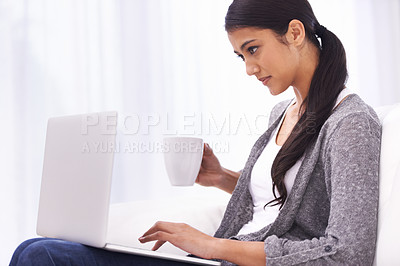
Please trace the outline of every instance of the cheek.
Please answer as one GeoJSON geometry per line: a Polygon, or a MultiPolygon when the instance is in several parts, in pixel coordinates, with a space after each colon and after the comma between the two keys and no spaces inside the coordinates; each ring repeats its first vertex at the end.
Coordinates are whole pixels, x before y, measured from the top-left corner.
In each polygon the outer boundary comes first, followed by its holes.
{"type": "Polygon", "coordinates": [[[291,83],[293,80],[295,76],[296,70],[296,61],[291,54],[287,51],[279,53],[278,53],[274,55],[274,59],[276,68],[275,69],[277,77],[283,81],[281,82],[287,83],[291,83]]]}
{"type": "Polygon", "coordinates": [[[288,67],[291,67],[291,59],[289,51],[286,47],[280,47],[280,46],[273,49],[272,49],[263,55],[262,60],[264,64],[264,68],[267,72],[271,72],[272,73],[267,73],[265,74],[275,75],[287,73],[288,67]]]}
{"type": "Polygon", "coordinates": [[[292,84],[294,80],[295,74],[296,73],[295,68],[296,63],[294,61],[292,56],[287,52],[279,52],[275,53],[271,53],[269,57],[265,59],[266,65],[265,71],[270,71],[266,73],[273,76],[273,78],[268,86],[269,90],[272,95],[277,95],[283,92],[289,88],[292,84]]]}

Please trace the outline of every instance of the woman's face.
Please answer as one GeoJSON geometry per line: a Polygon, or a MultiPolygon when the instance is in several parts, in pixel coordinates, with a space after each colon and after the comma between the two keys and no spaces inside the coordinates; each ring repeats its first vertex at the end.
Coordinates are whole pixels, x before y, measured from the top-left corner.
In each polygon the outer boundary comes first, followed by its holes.
{"type": "Polygon", "coordinates": [[[228,33],[228,37],[233,47],[234,51],[246,63],[246,71],[248,75],[255,75],[257,79],[261,81],[264,85],[268,87],[272,95],[277,95],[283,92],[290,86],[295,85],[298,66],[299,64],[299,55],[294,45],[291,45],[290,38],[287,40],[286,35],[281,37],[276,35],[271,29],[261,29],[250,27],[238,29],[228,33]]]}

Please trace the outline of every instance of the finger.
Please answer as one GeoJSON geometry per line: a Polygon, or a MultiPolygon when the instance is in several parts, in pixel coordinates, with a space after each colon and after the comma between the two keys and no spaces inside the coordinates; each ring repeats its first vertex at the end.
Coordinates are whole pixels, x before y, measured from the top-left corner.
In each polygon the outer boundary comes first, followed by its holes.
{"type": "Polygon", "coordinates": [[[169,232],[170,234],[171,230],[170,227],[174,226],[173,225],[173,223],[167,222],[159,221],[155,223],[149,230],[144,233],[142,237],[144,237],[148,235],[153,234],[156,232],[161,231],[169,232]]]}
{"type": "Polygon", "coordinates": [[[195,182],[200,182],[200,178],[204,171],[204,167],[202,166],[200,166],[199,172],[196,178],[195,182]]]}
{"type": "Polygon", "coordinates": [[[198,174],[195,181],[196,183],[200,183],[202,180],[202,175],[204,175],[204,173],[207,174],[206,169],[205,171],[203,166],[201,166],[198,174]]]}
{"type": "Polygon", "coordinates": [[[166,244],[166,241],[158,240],[155,244],[152,249],[154,251],[158,250],[165,242],[166,244]]]}
{"type": "Polygon", "coordinates": [[[152,234],[140,237],[139,240],[141,243],[145,243],[153,241],[170,241],[172,238],[172,234],[167,233],[162,231],[159,231],[152,234]]]}

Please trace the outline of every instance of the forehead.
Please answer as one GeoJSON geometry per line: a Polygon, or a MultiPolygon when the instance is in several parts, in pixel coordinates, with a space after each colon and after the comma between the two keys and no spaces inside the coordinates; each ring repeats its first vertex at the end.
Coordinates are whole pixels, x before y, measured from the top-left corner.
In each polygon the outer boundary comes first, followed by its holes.
{"type": "Polygon", "coordinates": [[[246,27],[244,28],[240,28],[230,32],[228,32],[228,37],[233,47],[236,51],[239,51],[242,44],[248,41],[253,40],[267,40],[272,37],[276,38],[272,30],[268,29],[262,29],[251,27],[246,27]]]}

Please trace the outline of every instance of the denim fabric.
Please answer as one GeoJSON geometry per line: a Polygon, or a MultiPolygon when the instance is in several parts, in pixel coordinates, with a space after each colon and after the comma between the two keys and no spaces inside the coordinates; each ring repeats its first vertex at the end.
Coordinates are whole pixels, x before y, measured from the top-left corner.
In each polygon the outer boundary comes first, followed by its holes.
{"type": "Polygon", "coordinates": [[[51,266],[55,265],[59,266],[64,265],[72,266],[89,265],[95,265],[99,266],[106,265],[110,266],[115,265],[123,266],[128,265],[161,266],[179,266],[192,265],[192,264],[147,257],[108,251],[83,245],[78,243],[70,242],[56,239],[44,238],[36,238],[25,241],[16,249],[10,262],[10,266],[24,265],[51,266]]]}

